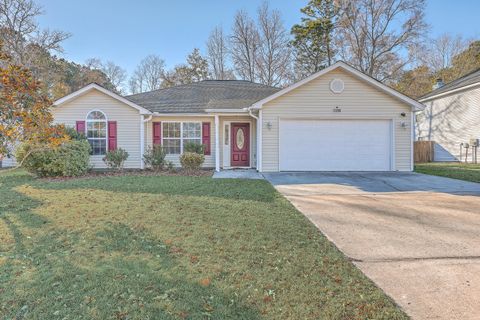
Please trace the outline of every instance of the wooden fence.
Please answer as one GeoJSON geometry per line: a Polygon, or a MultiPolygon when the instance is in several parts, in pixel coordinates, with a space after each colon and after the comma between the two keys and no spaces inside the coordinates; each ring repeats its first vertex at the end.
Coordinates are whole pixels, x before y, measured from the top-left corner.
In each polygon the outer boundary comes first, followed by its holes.
{"type": "Polygon", "coordinates": [[[414,159],[415,163],[420,163],[433,162],[434,160],[434,141],[415,141],[414,144],[414,159]]]}

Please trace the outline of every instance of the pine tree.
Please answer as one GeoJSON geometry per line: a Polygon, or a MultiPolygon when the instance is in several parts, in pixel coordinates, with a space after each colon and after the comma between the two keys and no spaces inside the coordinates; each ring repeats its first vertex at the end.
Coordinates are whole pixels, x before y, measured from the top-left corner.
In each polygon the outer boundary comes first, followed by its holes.
{"type": "Polygon", "coordinates": [[[305,77],[322,69],[332,64],[335,54],[335,50],[333,44],[333,34],[336,26],[340,11],[339,7],[334,0],[310,0],[307,6],[300,10],[306,17],[302,17],[302,23],[293,26],[291,32],[294,37],[292,44],[295,49],[297,76],[305,77]]]}

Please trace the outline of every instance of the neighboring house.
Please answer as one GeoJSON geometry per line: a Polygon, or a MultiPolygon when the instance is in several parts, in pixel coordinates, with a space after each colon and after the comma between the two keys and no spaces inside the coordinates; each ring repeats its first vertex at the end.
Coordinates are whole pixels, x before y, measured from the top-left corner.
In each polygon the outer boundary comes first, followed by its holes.
{"type": "Polygon", "coordinates": [[[98,168],[104,167],[102,160],[103,154],[109,149],[120,147],[128,151],[130,156],[125,165],[128,168],[144,168],[142,156],[146,149],[154,145],[162,145],[168,153],[167,159],[178,165],[185,142],[192,141],[206,145],[204,166],[217,169],[244,168],[255,168],[260,172],[294,171],[407,171],[413,170],[413,112],[424,109],[420,103],[397,92],[342,62],[339,62],[285,89],[280,89],[244,81],[231,80],[225,81],[210,80],[123,97],[94,84],[89,85],[55,102],[53,113],[55,122],[77,127],[79,131],[86,132],[93,149],[92,164],[98,168]]]}
{"type": "MultiPolygon", "coordinates": [[[[417,113],[417,140],[430,140],[435,142],[435,146],[434,161],[455,161],[460,160],[460,145],[463,143],[469,143],[471,139],[480,139],[480,69],[456,80],[444,85],[438,80],[436,89],[424,96],[420,98],[420,102],[424,103],[426,107],[424,111],[417,113]]],[[[462,153],[464,158],[465,149],[462,153]]]]}

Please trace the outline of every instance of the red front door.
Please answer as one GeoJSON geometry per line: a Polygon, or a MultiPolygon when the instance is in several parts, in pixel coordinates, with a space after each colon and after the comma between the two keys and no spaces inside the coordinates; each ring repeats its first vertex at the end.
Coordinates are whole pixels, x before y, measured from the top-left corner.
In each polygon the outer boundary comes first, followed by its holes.
{"type": "Polygon", "coordinates": [[[231,148],[231,166],[233,167],[237,166],[246,167],[250,167],[250,161],[249,157],[250,153],[250,148],[249,144],[250,140],[249,133],[250,135],[250,123],[232,123],[231,126],[232,133],[231,135],[232,139],[231,148]]]}

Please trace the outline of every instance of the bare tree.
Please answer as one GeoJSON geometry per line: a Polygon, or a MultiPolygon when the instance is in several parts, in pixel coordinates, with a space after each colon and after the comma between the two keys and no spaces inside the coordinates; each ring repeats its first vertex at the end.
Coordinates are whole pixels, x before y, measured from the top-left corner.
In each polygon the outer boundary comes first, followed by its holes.
{"type": "Polygon", "coordinates": [[[108,61],[102,65],[101,71],[105,74],[112,84],[116,89],[117,92],[121,93],[125,93],[124,85],[127,77],[127,74],[125,70],[111,61],[108,61]]]}
{"type": "Polygon", "coordinates": [[[467,49],[468,45],[471,41],[465,40],[461,35],[454,36],[445,33],[441,35],[437,38],[430,40],[425,51],[424,50],[424,55],[421,59],[423,63],[427,65],[433,72],[438,72],[446,68],[451,67],[453,62],[453,58],[462,52],[467,49]]]}
{"type": "Polygon", "coordinates": [[[424,20],[425,0],[342,0],[342,16],[339,23],[338,40],[339,54],[341,58],[367,74],[381,81],[388,81],[396,77],[399,72],[412,60],[411,49],[418,45],[427,26],[424,20]]]}
{"type": "Polygon", "coordinates": [[[99,70],[103,67],[103,63],[102,63],[101,59],[97,58],[90,58],[85,61],[85,65],[87,68],[99,70]]]}
{"type": "Polygon", "coordinates": [[[129,81],[130,90],[132,94],[155,90],[161,88],[162,80],[165,74],[165,61],[158,56],[154,55],[149,55],[140,62],[129,81]]]}
{"type": "Polygon", "coordinates": [[[254,22],[245,11],[238,11],[235,17],[233,29],[233,33],[230,38],[232,58],[235,72],[242,79],[252,81],[256,81],[256,61],[258,57],[259,43],[259,34],[256,26],[254,22]]]}
{"type": "Polygon", "coordinates": [[[211,33],[208,39],[207,44],[207,58],[210,65],[210,72],[213,79],[220,80],[226,80],[235,79],[232,70],[227,66],[228,60],[228,56],[229,50],[228,45],[228,41],[221,27],[215,27],[211,33]]]}
{"type": "Polygon", "coordinates": [[[289,44],[290,41],[288,35],[281,19],[279,10],[269,10],[268,4],[265,1],[258,10],[259,42],[257,59],[256,60],[256,71],[257,77],[260,83],[271,86],[277,86],[284,85],[290,77],[291,67],[291,61],[292,53],[289,44]]]}
{"type": "Polygon", "coordinates": [[[0,39],[3,40],[4,48],[17,63],[30,67],[34,61],[36,56],[42,51],[50,51],[63,52],[61,42],[71,36],[65,32],[56,30],[40,29],[35,19],[43,13],[42,8],[36,4],[33,0],[0,0],[0,39]]]}
{"type": "Polygon", "coordinates": [[[85,61],[85,66],[90,69],[98,71],[103,73],[115,91],[119,93],[125,93],[124,87],[126,78],[127,78],[127,74],[125,70],[111,61],[108,61],[104,63],[101,59],[97,58],[90,58],[85,61]]]}

